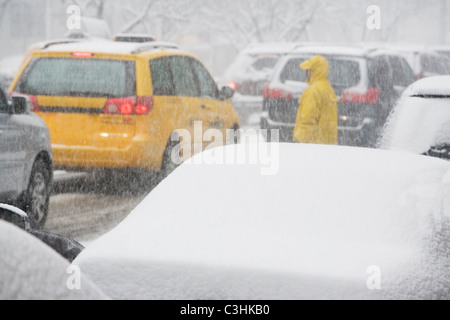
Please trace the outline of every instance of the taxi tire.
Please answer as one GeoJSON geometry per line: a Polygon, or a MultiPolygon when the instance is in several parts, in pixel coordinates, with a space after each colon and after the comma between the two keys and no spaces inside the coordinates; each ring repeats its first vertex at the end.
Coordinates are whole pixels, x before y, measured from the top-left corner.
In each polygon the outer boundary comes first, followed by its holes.
{"type": "Polygon", "coordinates": [[[177,141],[169,141],[169,142],[164,152],[162,165],[160,171],[160,178],[163,179],[170,175],[173,171],[178,168],[179,164],[175,163],[176,162],[172,159],[172,155],[175,149],[175,148],[179,148],[179,142],[177,141]]]}

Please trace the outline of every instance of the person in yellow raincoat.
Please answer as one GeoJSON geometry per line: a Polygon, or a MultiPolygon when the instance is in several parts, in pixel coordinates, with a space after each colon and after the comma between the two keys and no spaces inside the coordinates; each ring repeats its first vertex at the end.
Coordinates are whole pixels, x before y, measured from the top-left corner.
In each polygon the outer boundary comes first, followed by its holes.
{"type": "Polygon", "coordinates": [[[307,72],[308,76],[309,87],[303,94],[300,100],[300,104],[294,134],[294,142],[304,143],[334,145],[338,145],[338,109],[337,104],[338,100],[335,93],[328,80],[329,66],[328,62],[323,56],[315,56],[310,59],[302,63],[299,67],[307,72]]]}

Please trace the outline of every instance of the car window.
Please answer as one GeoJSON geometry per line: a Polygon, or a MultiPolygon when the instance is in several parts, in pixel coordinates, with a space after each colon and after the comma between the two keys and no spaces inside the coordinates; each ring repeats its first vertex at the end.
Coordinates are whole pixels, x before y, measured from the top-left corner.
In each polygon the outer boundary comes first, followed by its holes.
{"type": "Polygon", "coordinates": [[[280,80],[283,82],[288,81],[305,82],[307,78],[306,76],[306,72],[305,71],[301,69],[299,65],[307,59],[303,58],[296,58],[288,61],[282,72],[280,76],[280,80]]]}
{"type": "Polygon", "coordinates": [[[103,97],[127,97],[136,95],[136,87],[135,62],[129,61],[90,59],[45,58],[34,60],[30,65],[19,83],[19,92],[32,95],[57,96],[103,97]]]}
{"type": "Polygon", "coordinates": [[[426,73],[437,74],[441,75],[450,74],[449,66],[448,65],[445,58],[441,58],[433,56],[429,56],[425,55],[422,58],[422,67],[424,72],[426,73]]]}
{"type": "Polygon", "coordinates": [[[257,56],[252,57],[255,59],[251,66],[252,66],[252,68],[258,71],[261,71],[265,69],[273,69],[277,63],[279,59],[279,55],[261,55],[257,56]]]}
{"type": "Polygon", "coordinates": [[[448,58],[449,60],[450,58],[450,51],[438,51],[438,53],[448,58]]]}
{"type": "Polygon", "coordinates": [[[412,84],[416,80],[414,74],[409,65],[403,58],[392,56],[390,60],[394,85],[398,86],[407,87],[412,84]]]}
{"type": "MultiPolygon", "coordinates": [[[[358,85],[361,79],[360,65],[358,61],[348,60],[330,57],[327,57],[330,68],[328,78],[332,86],[336,89],[349,88],[358,85]]],[[[289,81],[306,82],[306,72],[300,68],[300,64],[306,60],[306,58],[296,58],[288,61],[280,76],[281,81],[289,81]]]]}
{"type": "Polygon", "coordinates": [[[175,92],[176,96],[183,97],[199,97],[199,92],[194,74],[192,68],[192,60],[187,57],[172,57],[170,60],[170,66],[173,77],[173,81],[175,88],[175,92]]]}
{"type": "Polygon", "coordinates": [[[386,56],[380,56],[373,59],[369,60],[369,74],[371,86],[373,86],[376,88],[382,89],[382,88],[386,90],[394,87],[393,81],[393,77],[391,69],[388,61],[386,56]]]}
{"type": "Polygon", "coordinates": [[[329,63],[329,67],[330,69],[328,78],[332,86],[338,89],[340,88],[344,89],[354,87],[360,83],[361,79],[361,73],[360,62],[353,60],[349,60],[337,58],[327,58],[329,63]]]}
{"type": "Polygon", "coordinates": [[[197,61],[193,61],[192,64],[194,71],[195,74],[198,80],[199,86],[201,97],[218,98],[218,90],[217,85],[210,75],[208,71],[197,61]]]}
{"type": "Polygon", "coordinates": [[[168,58],[159,58],[150,61],[151,73],[153,89],[153,94],[156,96],[175,96],[175,92],[174,87],[172,80],[172,76],[171,72],[168,58]]]}
{"type": "Polygon", "coordinates": [[[5,113],[7,110],[7,101],[4,94],[3,90],[0,87],[0,113],[5,113]]]}

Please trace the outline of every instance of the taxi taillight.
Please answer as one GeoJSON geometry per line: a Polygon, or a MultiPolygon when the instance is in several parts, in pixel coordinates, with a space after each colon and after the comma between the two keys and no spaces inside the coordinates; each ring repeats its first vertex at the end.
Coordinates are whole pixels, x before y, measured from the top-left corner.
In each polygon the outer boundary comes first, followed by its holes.
{"type": "Polygon", "coordinates": [[[153,97],[147,96],[145,97],[138,97],[116,98],[112,98],[108,99],[103,109],[103,114],[120,115],[147,115],[152,111],[154,103],[153,101],[153,97]]]}

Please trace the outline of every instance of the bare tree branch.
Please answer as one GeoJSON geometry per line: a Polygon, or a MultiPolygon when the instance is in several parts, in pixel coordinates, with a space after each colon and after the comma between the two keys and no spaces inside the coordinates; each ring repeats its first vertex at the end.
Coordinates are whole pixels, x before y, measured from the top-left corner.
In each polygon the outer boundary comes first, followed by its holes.
{"type": "Polygon", "coordinates": [[[6,8],[11,1],[12,0],[4,0],[0,2],[0,25],[3,20],[4,15],[6,11],[6,8]]]}
{"type": "Polygon", "coordinates": [[[154,2],[148,2],[145,8],[142,13],[133,20],[131,21],[126,25],[122,28],[122,32],[125,33],[129,32],[130,31],[137,25],[142,22],[143,19],[145,19],[153,3],[154,2]]]}

